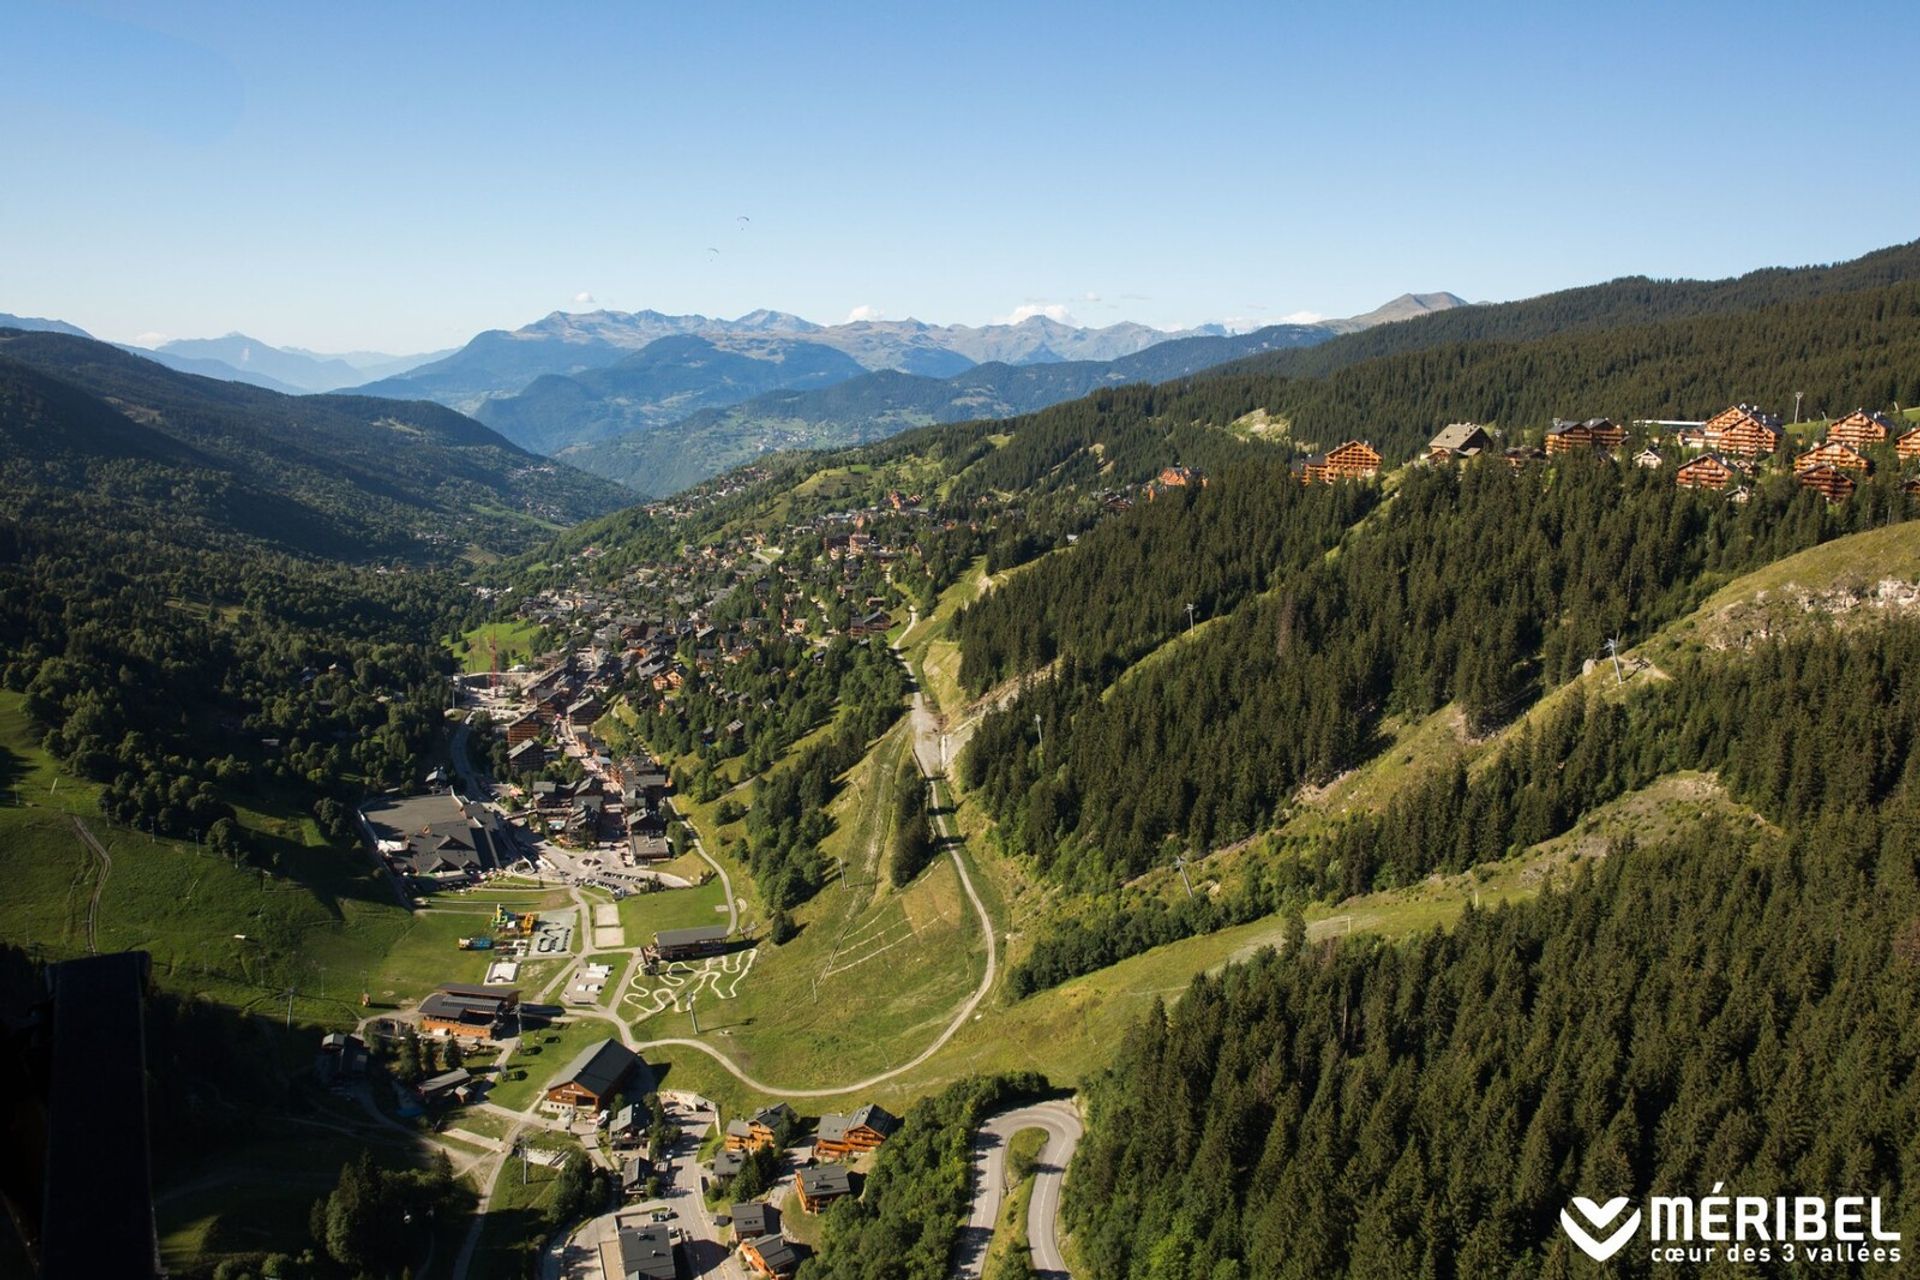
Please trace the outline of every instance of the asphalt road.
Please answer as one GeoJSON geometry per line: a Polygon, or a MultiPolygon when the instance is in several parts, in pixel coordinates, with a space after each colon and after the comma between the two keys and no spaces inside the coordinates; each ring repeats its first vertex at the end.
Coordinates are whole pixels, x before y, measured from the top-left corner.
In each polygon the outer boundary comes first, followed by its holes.
{"type": "Polygon", "coordinates": [[[1063,1176],[1083,1131],[1079,1114],[1070,1101],[1056,1100],[1001,1112],[987,1119],[975,1134],[972,1151],[973,1206],[956,1253],[955,1275],[958,1280],[979,1280],[1007,1189],[1006,1155],[1009,1141],[1020,1129],[1039,1128],[1048,1135],[1034,1164],[1035,1184],[1029,1207],[1027,1228],[1034,1269],[1039,1275],[1066,1278],[1070,1275],[1059,1249],[1057,1225],[1063,1176]]]}

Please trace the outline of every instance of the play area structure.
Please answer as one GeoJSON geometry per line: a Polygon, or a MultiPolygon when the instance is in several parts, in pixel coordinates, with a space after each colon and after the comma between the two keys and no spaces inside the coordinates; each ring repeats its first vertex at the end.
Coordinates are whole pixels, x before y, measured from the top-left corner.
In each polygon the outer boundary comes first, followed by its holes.
{"type": "MultiPolygon", "coordinates": [[[[500,935],[503,943],[510,943],[515,940],[532,938],[539,930],[539,916],[535,913],[517,913],[497,903],[489,926],[495,935],[500,935]]],[[[493,950],[496,945],[496,938],[486,934],[457,938],[458,949],[480,951],[493,950]]]]}

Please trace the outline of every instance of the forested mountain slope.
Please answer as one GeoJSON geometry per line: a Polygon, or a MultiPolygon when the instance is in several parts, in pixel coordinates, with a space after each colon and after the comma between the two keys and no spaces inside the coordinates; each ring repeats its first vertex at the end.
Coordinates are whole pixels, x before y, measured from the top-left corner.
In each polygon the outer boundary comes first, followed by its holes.
{"type": "Polygon", "coordinates": [[[1920,280],[1920,240],[1831,265],[1760,269],[1735,278],[1713,281],[1676,280],[1630,277],[1512,302],[1458,307],[1340,337],[1311,349],[1255,355],[1223,371],[1317,375],[1380,357],[1475,342],[1525,342],[1562,334],[1634,327],[1697,316],[1727,315],[1920,280]]]}
{"type": "Polygon", "coordinates": [[[208,533],[235,533],[282,549],[352,559],[447,559],[473,546],[490,551],[514,551],[562,526],[622,505],[618,488],[519,449],[476,422],[436,405],[332,395],[292,397],[243,385],[180,374],[100,343],[61,334],[0,332],[0,430],[8,444],[5,479],[24,502],[112,504],[124,516],[142,506],[179,536],[197,527],[208,533]]]}
{"type": "MultiPolygon", "coordinates": [[[[1659,848],[1623,844],[1572,887],[1401,946],[1355,942],[1268,957],[1193,985],[1170,1014],[1156,1009],[1121,1046],[1115,1067],[1092,1090],[1090,1135],[1069,1179],[1068,1214],[1098,1275],[1167,1275],[1155,1259],[1177,1257],[1185,1275],[1552,1276],[1580,1274],[1556,1220],[1571,1196],[1701,1195],[1718,1182],[1732,1194],[1883,1195],[1888,1226],[1911,1239],[1920,1222],[1909,1143],[1920,1109],[1912,1028],[1920,943],[1920,882],[1911,831],[1920,809],[1919,624],[1908,618],[1842,637],[1804,636],[1694,662],[1667,687],[1648,691],[1525,766],[1534,787],[1616,785],[1681,763],[1718,763],[1735,793],[1783,824],[1785,835],[1716,824],[1659,848]]],[[[1474,830],[1474,813],[1409,796],[1407,849],[1474,830]]],[[[1625,1275],[1654,1275],[1642,1250],[1614,1262],[1625,1275]]],[[[1456,793],[1503,790],[1496,779],[1447,784],[1456,793]]],[[[1370,847],[1364,832],[1341,852],[1370,847]]]]}

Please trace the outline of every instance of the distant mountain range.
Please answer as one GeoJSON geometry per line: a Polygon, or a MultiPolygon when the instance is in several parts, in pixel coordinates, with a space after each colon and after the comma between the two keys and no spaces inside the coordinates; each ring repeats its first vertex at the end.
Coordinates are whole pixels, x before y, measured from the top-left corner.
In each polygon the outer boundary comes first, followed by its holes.
{"type": "MultiPolygon", "coordinates": [[[[127,351],[179,371],[227,381],[241,382],[286,394],[298,394],[331,391],[377,379],[397,376],[450,353],[441,351],[405,356],[363,351],[332,355],[295,348],[280,348],[237,332],[219,338],[170,340],[153,349],[130,344],[114,344],[127,351]]],[[[64,321],[0,313],[0,329],[59,333],[92,339],[92,333],[64,321]]]]}
{"type": "Polygon", "coordinates": [[[619,385],[627,363],[591,375],[540,380],[521,395],[484,404],[477,416],[509,437],[538,450],[532,434],[548,444],[589,421],[598,429],[594,437],[558,449],[557,457],[650,495],[666,495],[773,450],[829,448],[875,440],[923,424],[1011,417],[1082,396],[1100,387],[1169,380],[1250,355],[1318,344],[1331,336],[1323,325],[1277,325],[1245,335],[1193,337],[1169,340],[1115,360],[1011,364],[997,361],[977,365],[949,378],[931,378],[893,370],[866,373],[815,390],[793,384],[744,400],[614,434],[605,429],[616,421],[634,421],[634,399],[613,393],[584,404],[564,392],[596,375],[602,385],[619,385]]]}
{"type": "Polygon", "coordinates": [[[355,560],[390,557],[445,562],[469,552],[512,554],[561,527],[630,501],[628,491],[548,458],[529,454],[480,424],[440,405],[341,395],[288,396],[247,385],[183,374],[134,353],[64,331],[0,332],[0,452],[9,501],[34,502],[33,494],[78,495],[181,541],[241,539],[290,551],[355,560]]]}
{"type": "MultiPolygon", "coordinates": [[[[870,440],[915,425],[1025,413],[1108,385],[1185,376],[1209,365],[1318,344],[1367,329],[1464,305],[1453,293],[1406,294],[1363,316],[1233,334],[1217,324],[1167,332],[1129,321],[1088,329],[1043,316],[983,327],[874,319],[827,326],[764,308],[733,319],[643,311],[556,312],[516,330],[482,332],[457,351],[410,356],[365,352],[329,354],[273,346],[244,334],[168,341],[155,349],[122,348],[178,371],[294,394],[345,390],[386,399],[432,401],[474,416],[522,448],[554,456],[650,495],[665,494],[776,448],[836,446],[870,440]]],[[[0,325],[85,335],[64,322],[0,316],[0,325]]]]}
{"type": "Polygon", "coordinates": [[[824,326],[787,313],[759,309],[733,320],[643,310],[636,312],[555,313],[517,330],[487,330],[454,354],[360,388],[365,394],[435,400],[471,413],[488,400],[519,393],[543,375],[572,375],[609,366],[663,338],[697,336],[724,348],[739,342],[773,339],[811,344],[841,352],[864,371],[894,370],[934,378],[951,376],[981,363],[1035,364],[1079,360],[1108,361],[1175,338],[1226,335],[1221,325],[1167,332],[1127,321],[1102,328],[1079,328],[1039,315],[1014,324],[936,326],[915,320],[853,322],[824,326]]]}

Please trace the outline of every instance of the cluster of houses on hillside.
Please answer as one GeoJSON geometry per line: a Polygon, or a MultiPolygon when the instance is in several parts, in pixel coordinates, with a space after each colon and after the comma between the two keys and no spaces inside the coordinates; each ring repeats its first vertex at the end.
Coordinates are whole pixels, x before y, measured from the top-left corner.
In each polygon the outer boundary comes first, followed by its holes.
{"type": "MultiPolygon", "coordinates": [[[[1702,422],[1647,422],[1634,425],[1653,429],[1632,462],[1641,467],[1660,468],[1674,462],[1674,483],[1683,488],[1725,491],[1730,501],[1745,502],[1752,494],[1746,481],[1786,445],[1786,435],[1779,417],[1747,404],[1737,404],[1702,422]]],[[[1871,474],[1875,464],[1867,451],[1891,443],[1899,464],[1920,461],[1920,426],[1900,423],[1883,413],[1858,409],[1829,424],[1824,438],[1791,460],[1796,481],[1831,502],[1843,501],[1856,491],[1859,477],[1871,474]]],[[[1616,453],[1628,446],[1628,428],[1605,417],[1580,420],[1555,420],[1544,436],[1544,448],[1510,447],[1502,451],[1509,464],[1517,467],[1556,456],[1580,452],[1616,453]]],[[[1430,440],[1424,460],[1439,463],[1476,457],[1497,447],[1492,433],[1478,423],[1451,423],[1430,440]]],[[[1906,492],[1920,496],[1920,477],[1905,481],[1906,492]]]]}

